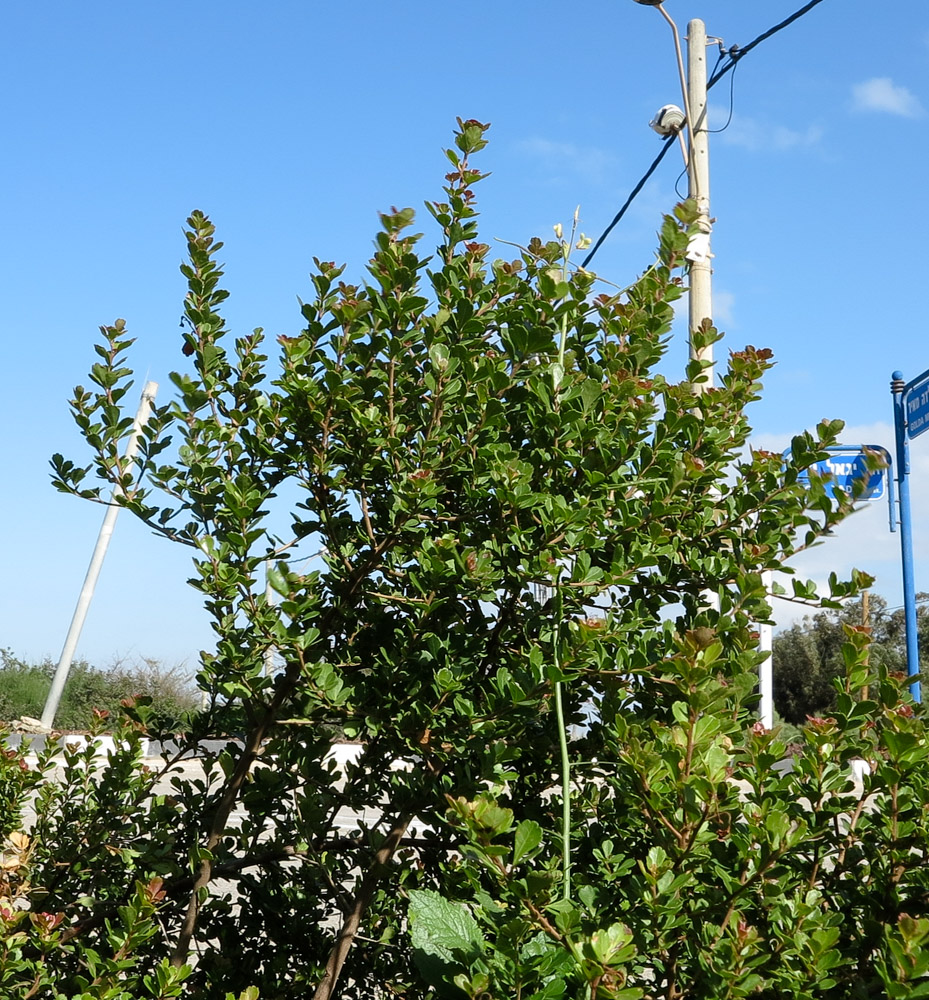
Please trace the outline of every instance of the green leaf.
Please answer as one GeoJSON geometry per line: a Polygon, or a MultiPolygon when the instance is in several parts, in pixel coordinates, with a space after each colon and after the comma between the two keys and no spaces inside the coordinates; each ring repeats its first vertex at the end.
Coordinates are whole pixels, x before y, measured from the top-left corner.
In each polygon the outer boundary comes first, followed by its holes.
{"type": "Polygon", "coordinates": [[[535,850],[542,841],[542,827],[533,820],[524,820],[518,824],[515,832],[513,856],[513,864],[517,865],[525,857],[535,850]]]}
{"type": "Polygon", "coordinates": [[[483,950],[484,943],[478,924],[465,905],[449,901],[433,890],[409,890],[410,901],[409,914],[412,941],[415,948],[451,960],[456,951],[466,954],[473,954],[483,950]]]}
{"type": "Polygon", "coordinates": [[[580,393],[583,407],[585,412],[590,410],[602,394],[602,386],[600,382],[592,379],[587,379],[581,384],[580,393]]]}
{"type": "Polygon", "coordinates": [[[449,350],[447,346],[443,344],[432,344],[429,349],[430,360],[436,369],[442,372],[446,371],[449,366],[449,350]]]}
{"type": "MultiPolygon", "coordinates": [[[[485,943],[477,922],[464,904],[449,901],[433,890],[409,890],[409,921],[414,960],[425,978],[431,985],[448,990],[456,975],[467,972],[469,961],[484,951],[485,943]]],[[[454,990],[445,995],[461,995],[460,991],[454,990]]]]}

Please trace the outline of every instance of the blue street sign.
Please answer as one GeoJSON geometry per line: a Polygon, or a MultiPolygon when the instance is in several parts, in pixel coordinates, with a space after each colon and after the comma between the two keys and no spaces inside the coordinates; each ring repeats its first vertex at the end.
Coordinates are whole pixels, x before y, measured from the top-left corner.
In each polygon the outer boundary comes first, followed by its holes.
{"type": "MultiPolygon", "coordinates": [[[[869,470],[867,454],[864,449],[843,449],[825,460],[815,464],[810,468],[820,477],[827,480],[824,486],[825,492],[831,499],[835,499],[835,490],[839,489],[846,495],[852,495],[855,481],[865,480],[864,488],[856,500],[880,500],[884,495],[885,469],[869,470]]],[[[809,471],[804,471],[799,477],[802,481],[809,482],[809,471]]],[[[876,448],[872,450],[886,454],[884,449],[876,448]]]]}
{"type": "Polygon", "coordinates": [[[906,389],[903,400],[905,424],[908,438],[912,439],[929,429],[929,380],[924,373],[919,380],[912,384],[906,389]]]}

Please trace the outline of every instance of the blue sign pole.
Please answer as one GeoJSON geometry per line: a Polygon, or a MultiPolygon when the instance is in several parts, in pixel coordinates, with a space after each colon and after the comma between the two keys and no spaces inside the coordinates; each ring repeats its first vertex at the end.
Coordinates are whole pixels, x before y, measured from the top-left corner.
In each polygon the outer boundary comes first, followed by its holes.
{"type": "MultiPolygon", "coordinates": [[[[895,427],[897,475],[900,516],[900,525],[906,640],[907,672],[910,677],[919,674],[919,659],[912,537],[912,526],[909,487],[909,461],[904,393],[907,387],[901,371],[895,371],[892,376],[891,389],[893,396],[895,427]]],[[[921,700],[920,682],[915,679],[910,686],[911,695],[918,704],[921,700]]]]}

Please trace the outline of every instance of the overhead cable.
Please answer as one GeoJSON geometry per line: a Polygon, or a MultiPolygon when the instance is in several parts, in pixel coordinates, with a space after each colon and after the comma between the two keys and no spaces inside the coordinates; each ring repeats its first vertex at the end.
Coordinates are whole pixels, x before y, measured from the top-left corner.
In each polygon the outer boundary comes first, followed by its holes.
{"type": "Polygon", "coordinates": [[[661,150],[646,172],[631,192],[623,205],[582,262],[581,267],[586,267],[609,234],[622,218],[632,202],[644,186],[668,152],[673,147],[672,136],[667,136],[661,150]]]}
{"type": "Polygon", "coordinates": [[[738,55],[733,58],[725,65],[715,72],[707,82],[707,90],[711,88],[727,73],[733,69],[737,62],[758,45],[765,40],[791,24],[824,0],[811,0],[807,4],[779,23],[764,32],[749,43],[738,50],[738,55]]]}
{"type": "MultiPolygon", "coordinates": [[[[791,24],[824,0],[811,0],[787,18],[765,31],[743,47],[734,46],[730,47],[730,59],[726,64],[715,70],[707,83],[707,90],[711,89],[724,76],[735,68],[736,64],[749,52],[764,41],[791,24]]],[[[632,202],[655,171],[673,144],[667,140],[658,155],[633,189],[625,202],[582,262],[581,267],[586,268],[606,238],[624,216],[632,202]]]]}

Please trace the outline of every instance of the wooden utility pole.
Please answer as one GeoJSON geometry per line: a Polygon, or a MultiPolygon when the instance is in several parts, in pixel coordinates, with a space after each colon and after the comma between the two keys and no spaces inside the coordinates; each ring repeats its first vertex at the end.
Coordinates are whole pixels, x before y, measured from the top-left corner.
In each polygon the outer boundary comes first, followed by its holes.
{"type": "MultiPolygon", "coordinates": [[[[695,332],[712,323],[712,272],[709,165],[709,147],[707,121],[707,62],[706,57],[707,37],[704,21],[695,18],[688,23],[687,109],[690,146],[688,161],[689,196],[696,203],[698,215],[687,253],[687,258],[690,263],[689,320],[690,353],[692,358],[713,364],[713,345],[698,349],[694,345],[695,332]]],[[[697,384],[697,392],[714,386],[713,367],[706,368],[707,382],[697,384]]]]}

